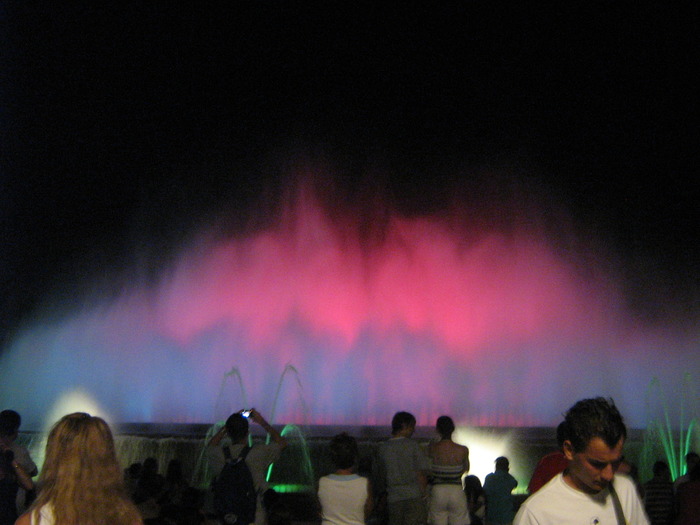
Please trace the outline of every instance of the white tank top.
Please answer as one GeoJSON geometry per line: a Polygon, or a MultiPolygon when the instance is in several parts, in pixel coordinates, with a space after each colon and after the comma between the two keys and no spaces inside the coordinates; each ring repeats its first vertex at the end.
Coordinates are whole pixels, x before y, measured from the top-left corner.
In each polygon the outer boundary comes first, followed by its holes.
{"type": "Polygon", "coordinates": [[[31,512],[31,525],[54,525],[54,518],[51,506],[49,505],[45,505],[36,511],[31,512]]]}

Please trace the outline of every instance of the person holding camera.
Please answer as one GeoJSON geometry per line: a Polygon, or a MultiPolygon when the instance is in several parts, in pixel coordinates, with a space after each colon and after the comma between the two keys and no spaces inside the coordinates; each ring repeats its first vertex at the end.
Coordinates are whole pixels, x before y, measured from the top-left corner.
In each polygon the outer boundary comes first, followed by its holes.
{"type": "Polygon", "coordinates": [[[252,477],[257,497],[254,524],[259,525],[265,525],[267,517],[263,503],[263,496],[267,490],[266,474],[269,466],[278,459],[282,451],[287,445],[287,441],[275,428],[270,425],[258,411],[254,409],[243,410],[229,416],[224,426],[218,433],[213,436],[207,445],[207,452],[210,470],[218,475],[226,463],[242,455],[252,477]],[[249,420],[261,426],[270,436],[272,441],[268,444],[256,443],[248,450],[243,451],[248,446],[249,426],[249,420]]]}
{"type": "Polygon", "coordinates": [[[24,447],[16,443],[18,432],[21,422],[21,416],[13,410],[5,410],[0,413],[0,525],[13,524],[18,516],[18,507],[17,503],[19,491],[30,492],[34,490],[33,476],[37,474],[37,468],[24,447]]]}

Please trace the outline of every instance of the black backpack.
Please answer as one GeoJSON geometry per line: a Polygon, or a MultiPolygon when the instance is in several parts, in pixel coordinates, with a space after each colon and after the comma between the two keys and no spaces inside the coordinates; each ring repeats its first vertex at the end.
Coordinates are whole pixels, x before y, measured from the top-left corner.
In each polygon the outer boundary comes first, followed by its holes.
{"type": "Polygon", "coordinates": [[[245,461],[247,455],[251,447],[245,446],[237,458],[232,458],[229,447],[223,446],[223,450],[226,462],[220,474],[213,482],[214,508],[219,517],[225,524],[247,525],[254,522],[257,502],[257,496],[251,472],[245,461]]]}

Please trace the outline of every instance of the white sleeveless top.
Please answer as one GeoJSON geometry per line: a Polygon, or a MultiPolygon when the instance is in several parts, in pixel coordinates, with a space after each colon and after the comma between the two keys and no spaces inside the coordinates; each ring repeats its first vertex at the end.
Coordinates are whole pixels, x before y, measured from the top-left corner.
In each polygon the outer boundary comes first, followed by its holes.
{"type": "Polygon", "coordinates": [[[47,504],[43,506],[39,509],[31,512],[31,525],[54,525],[54,518],[51,506],[47,504]]]}

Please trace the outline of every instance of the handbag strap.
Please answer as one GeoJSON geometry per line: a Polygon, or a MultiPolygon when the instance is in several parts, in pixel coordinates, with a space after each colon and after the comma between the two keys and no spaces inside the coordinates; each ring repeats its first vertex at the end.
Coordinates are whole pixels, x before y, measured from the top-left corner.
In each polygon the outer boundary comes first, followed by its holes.
{"type": "Polygon", "coordinates": [[[618,525],[626,525],[626,522],[620,500],[615,489],[612,480],[609,484],[609,490],[612,498],[618,525]]]}

